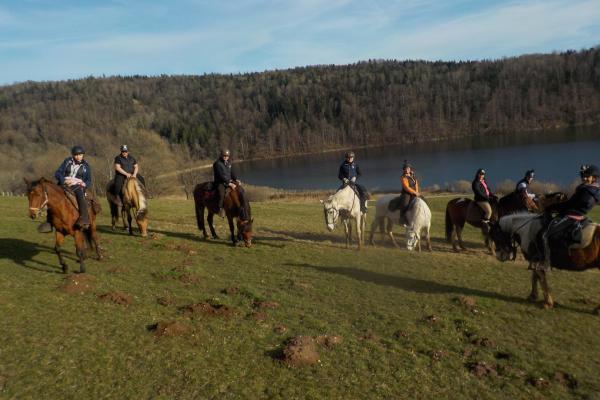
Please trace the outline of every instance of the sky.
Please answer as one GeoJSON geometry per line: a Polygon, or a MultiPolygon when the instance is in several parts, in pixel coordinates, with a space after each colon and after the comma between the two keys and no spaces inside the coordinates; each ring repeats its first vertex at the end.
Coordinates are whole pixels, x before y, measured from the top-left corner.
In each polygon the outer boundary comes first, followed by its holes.
{"type": "Polygon", "coordinates": [[[134,0],[0,0],[0,86],[28,80],[39,81],[75,79],[89,76],[230,73],[243,73],[321,64],[347,64],[370,59],[479,60],[515,56],[523,54],[582,49],[600,45],[600,0],[524,0],[520,1],[468,0],[134,0]]]}

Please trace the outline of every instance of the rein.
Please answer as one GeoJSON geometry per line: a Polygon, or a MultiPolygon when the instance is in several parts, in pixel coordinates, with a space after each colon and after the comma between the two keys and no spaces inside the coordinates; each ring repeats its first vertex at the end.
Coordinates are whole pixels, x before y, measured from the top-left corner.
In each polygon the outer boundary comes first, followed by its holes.
{"type": "Polygon", "coordinates": [[[48,195],[47,190],[43,182],[41,184],[44,194],[45,199],[41,206],[37,208],[35,207],[29,207],[29,210],[35,213],[36,217],[38,217],[47,207],[48,201],[48,195]]]}

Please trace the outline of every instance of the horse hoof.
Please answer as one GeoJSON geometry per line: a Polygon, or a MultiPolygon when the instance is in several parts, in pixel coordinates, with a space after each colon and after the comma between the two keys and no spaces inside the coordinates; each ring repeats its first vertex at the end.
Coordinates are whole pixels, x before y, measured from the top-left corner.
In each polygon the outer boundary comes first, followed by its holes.
{"type": "Polygon", "coordinates": [[[545,310],[549,310],[554,308],[554,303],[545,302],[543,305],[543,307],[545,310]]]}
{"type": "Polygon", "coordinates": [[[69,273],[68,272],[68,266],[65,264],[63,264],[62,267],[62,272],[65,274],[69,273]]]}
{"type": "Polygon", "coordinates": [[[537,302],[537,296],[533,296],[531,295],[526,298],[526,299],[529,303],[533,303],[537,302]]]}

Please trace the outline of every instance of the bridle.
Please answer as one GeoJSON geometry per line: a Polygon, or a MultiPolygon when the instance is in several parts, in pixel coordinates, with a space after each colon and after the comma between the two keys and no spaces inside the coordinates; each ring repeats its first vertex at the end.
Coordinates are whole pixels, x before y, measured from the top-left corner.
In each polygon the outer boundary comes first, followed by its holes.
{"type": "Polygon", "coordinates": [[[333,220],[331,223],[332,225],[336,225],[339,217],[339,210],[332,205],[331,206],[325,205],[324,210],[325,220],[327,224],[330,224],[329,218],[329,214],[332,210],[333,212],[333,220]]]}
{"type": "Polygon", "coordinates": [[[39,183],[42,187],[44,195],[44,200],[40,207],[29,207],[29,210],[35,213],[36,218],[37,217],[47,208],[48,202],[48,195],[46,187],[43,183],[39,183]]]}

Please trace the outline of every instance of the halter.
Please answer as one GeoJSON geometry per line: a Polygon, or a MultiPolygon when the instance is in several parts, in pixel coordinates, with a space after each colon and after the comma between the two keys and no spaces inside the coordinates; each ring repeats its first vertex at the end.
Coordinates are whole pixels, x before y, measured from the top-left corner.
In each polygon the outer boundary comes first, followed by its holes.
{"type": "Polygon", "coordinates": [[[48,201],[48,197],[47,190],[43,182],[41,184],[44,194],[45,199],[41,206],[39,208],[33,207],[29,207],[29,210],[35,213],[36,217],[38,217],[47,207],[48,201]]]}
{"type": "Polygon", "coordinates": [[[328,210],[332,210],[334,211],[334,215],[332,223],[334,225],[336,225],[339,217],[339,211],[338,209],[333,207],[334,206],[329,207],[325,206],[324,210],[325,218],[326,223],[329,224],[328,211],[328,210]]]}

